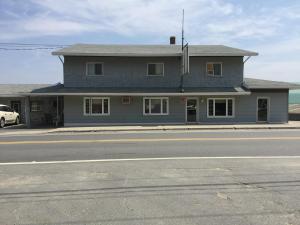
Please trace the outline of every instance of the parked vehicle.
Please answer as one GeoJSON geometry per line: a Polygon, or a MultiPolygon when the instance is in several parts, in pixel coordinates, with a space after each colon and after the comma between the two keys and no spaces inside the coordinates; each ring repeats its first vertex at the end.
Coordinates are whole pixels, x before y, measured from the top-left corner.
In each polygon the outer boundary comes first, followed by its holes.
{"type": "Polygon", "coordinates": [[[12,109],[9,106],[0,104],[0,128],[2,128],[7,124],[19,124],[20,119],[20,115],[12,109]]]}

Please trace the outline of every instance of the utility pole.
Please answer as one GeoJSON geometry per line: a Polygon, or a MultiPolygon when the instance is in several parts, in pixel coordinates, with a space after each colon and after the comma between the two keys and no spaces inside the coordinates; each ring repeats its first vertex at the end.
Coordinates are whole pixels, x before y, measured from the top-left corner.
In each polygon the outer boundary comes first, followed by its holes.
{"type": "MultiPolygon", "coordinates": [[[[183,83],[184,66],[183,58],[183,54],[182,55],[182,63],[181,61],[182,65],[181,73],[180,86],[180,91],[183,93],[184,92],[183,83]]],[[[184,44],[184,10],[183,8],[182,15],[182,54],[183,52],[184,44]]]]}
{"type": "Polygon", "coordinates": [[[183,8],[182,15],[182,49],[183,51],[184,43],[184,10],[183,8]]]}

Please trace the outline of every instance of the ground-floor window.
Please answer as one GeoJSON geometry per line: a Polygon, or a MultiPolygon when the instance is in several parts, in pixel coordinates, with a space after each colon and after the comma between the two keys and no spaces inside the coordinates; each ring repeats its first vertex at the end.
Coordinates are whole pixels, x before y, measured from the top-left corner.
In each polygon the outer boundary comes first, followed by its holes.
{"type": "Polygon", "coordinates": [[[110,113],[110,99],[106,97],[105,98],[101,97],[85,97],[84,100],[84,115],[109,115],[110,113]]]}
{"type": "Polygon", "coordinates": [[[207,116],[210,117],[234,117],[234,99],[232,98],[209,98],[207,104],[207,116]]]}
{"type": "Polygon", "coordinates": [[[30,108],[31,112],[38,112],[42,111],[42,102],[40,101],[31,101],[30,104],[30,108]]]}
{"type": "Polygon", "coordinates": [[[148,97],[143,99],[143,114],[146,115],[168,115],[169,113],[169,102],[167,97],[148,97]]]}

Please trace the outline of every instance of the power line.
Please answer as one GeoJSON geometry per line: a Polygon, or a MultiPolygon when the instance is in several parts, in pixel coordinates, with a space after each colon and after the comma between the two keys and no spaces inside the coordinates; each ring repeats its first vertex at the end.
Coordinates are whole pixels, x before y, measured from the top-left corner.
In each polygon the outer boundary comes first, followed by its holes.
{"type": "Polygon", "coordinates": [[[0,47],[0,50],[11,51],[9,50],[18,51],[26,50],[24,51],[31,50],[51,50],[61,48],[59,47],[51,47],[53,48],[48,47],[44,47],[30,48],[4,48],[0,47]]]}
{"type": "Polygon", "coordinates": [[[57,44],[47,44],[29,43],[11,43],[5,42],[7,43],[1,42],[0,43],[0,50],[5,51],[26,51],[45,50],[54,50],[56,49],[66,47],[71,45],[57,44]]]}
{"type": "Polygon", "coordinates": [[[4,42],[0,42],[0,45],[15,46],[43,46],[56,47],[60,47],[69,46],[71,45],[59,44],[46,44],[30,43],[12,43],[4,42]]]}

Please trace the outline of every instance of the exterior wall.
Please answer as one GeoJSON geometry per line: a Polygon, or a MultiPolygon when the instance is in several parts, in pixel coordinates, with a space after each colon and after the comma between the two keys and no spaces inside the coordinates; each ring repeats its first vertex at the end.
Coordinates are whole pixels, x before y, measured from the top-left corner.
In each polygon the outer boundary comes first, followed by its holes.
{"type": "MultiPolygon", "coordinates": [[[[270,101],[269,118],[269,122],[274,123],[284,123],[288,122],[288,90],[283,92],[254,92],[249,96],[241,96],[231,97],[235,99],[235,116],[232,118],[207,118],[207,98],[202,98],[204,99],[203,106],[199,105],[202,110],[200,110],[200,121],[211,123],[255,123],[257,120],[257,97],[269,97],[270,101]]],[[[219,98],[219,95],[214,97],[219,98]]]]}
{"type": "MultiPolygon", "coordinates": [[[[133,97],[130,105],[123,105],[121,102],[121,97],[110,97],[110,115],[106,116],[83,116],[83,98],[88,96],[64,96],[65,111],[65,125],[67,126],[71,125],[102,124],[164,124],[172,123],[177,124],[185,123],[186,119],[185,102],[182,97],[169,97],[169,115],[163,115],[143,116],[143,97],[133,97]]],[[[231,123],[256,123],[257,97],[270,97],[270,123],[286,123],[288,120],[288,91],[284,92],[254,92],[249,96],[222,96],[225,98],[235,98],[235,116],[232,118],[207,118],[207,96],[198,97],[199,107],[198,113],[199,123],[216,123],[220,124],[231,123]]],[[[215,96],[209,96],[210,99],[215,96]]],[[[215,97],[220,98],[220,95],[215,97]]]]}
{"type": "MultiPolygon", "coordinates": [[[[64,63],[64,83],[65,87],[180,87],[181,65],[181,57],[157,57],[153,58],[145,57],[76,57],[66,56],[64,63]],[[103,76],[86,76],[86,62],[103,62],[103,76]],[[152,63],[155,62],[160,62],[164,63],[164,76],[147,76],[147,63],[152,63]]],[[[240,86],[243,81],[243,57],[190,57],[190,74],[184,77],[184,87],[225,87],[240,86]],[[222,62],[222,77],[214,77],[206,75],[206,62],[222,62]]]]}
{"type": "Polygon", "coordinates": [[[180,98],[176,97],[169,97],[169,115],[163,115],[143,116],[143,97],[132,97],[131,104],[123,105],[121,101],[121,97],[110,97],[110,115],[96,116],[83,116],[83,98],[88,96],[81,97],[77,96],[64,96],[64,116],[65,114],[64,120],[65,124],[74,123],[78,124],[83,123],[105,123],[109,124],[113,123],[117,124],[126,123],[130,124],[147,123],[184,123],[186,118],[181,116],[185,113],[185,102],[180,102],[180,98]]]}
{"type": "Polygon", "coordinates": [[[42,106],[41,107],[41,111],[35,112],[30,111],[30,117],[31,125],[34,126],[41,126],[48,125],[52,117],[53,119],[56,115],[56,107],[54,106],[54,102],[56,102],[56,97],[30,97],[30,102],[35,101],[37,101],[41,102],[42,106]]]}

